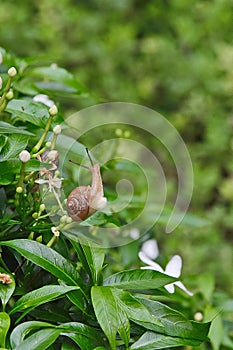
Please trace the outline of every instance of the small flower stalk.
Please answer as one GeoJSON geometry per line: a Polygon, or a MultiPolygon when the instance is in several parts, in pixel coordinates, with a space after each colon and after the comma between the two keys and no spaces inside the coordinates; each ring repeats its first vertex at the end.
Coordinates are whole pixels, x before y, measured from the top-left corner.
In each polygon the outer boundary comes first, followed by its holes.
{"type": "Polygon", "coordinates": [[[27,150],[23,150],[19,155],[19,158],[21,162],[20,176],[16,190],[16,191],[18,194],[23,193],[23,185],[25,176],[25,172],[26,164],[30,159],[31,158],[30,154],[27,150]]]}
{"type": "MultiPolygon", "coordinates": [[[[13,97],[13,91],[10,90],[12,81],[13,78],[17,75],[17,71],[15,67],[10,67],[8,70],[8,80],[3,93],[0,100],[0,112],[2,112],[6,107],[8,100],[12,99],[13,97]]],[[[2,78],[0,81],[0,90],[2,87],[2,78]]],[[[0,61],[0,65],[2,62],[2,56],[1,54],[0,61]]]]}

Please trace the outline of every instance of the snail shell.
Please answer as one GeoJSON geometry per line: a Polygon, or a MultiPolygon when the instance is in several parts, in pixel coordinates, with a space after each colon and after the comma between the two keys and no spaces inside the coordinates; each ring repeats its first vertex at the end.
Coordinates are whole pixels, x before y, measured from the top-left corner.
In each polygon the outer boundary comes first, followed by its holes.
{"type": "Polygon", "coordinates": [[[89,216],[98,210],[102,210],[107,204],[107,200],[104,196],[103,189],[102,180],[100,172],[99,164],[95,164],[89,168],[92,174],[92,186],[80,186],[76,188],[72,191],[68,197],[67,202],[67,211],[70,217],[75,221],[80,221],[84,220],[89,216]]]}

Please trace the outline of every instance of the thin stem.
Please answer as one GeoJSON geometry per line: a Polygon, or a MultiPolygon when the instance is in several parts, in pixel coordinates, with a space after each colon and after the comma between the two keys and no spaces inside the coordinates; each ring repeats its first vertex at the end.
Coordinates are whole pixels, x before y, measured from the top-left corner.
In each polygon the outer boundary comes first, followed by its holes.
{"type": "Polygon", "coordinates": [[[33,149],[35,152],[39,152],[38,151],[41,147],[47,135],[51,125],[53,118],[54,117],[50,115],[50,116],[44,130],[44,132],[37,144],[36,144],[33,149]]]}
{"type": "Polygon", "coordinates": [[[4,102],[6,98],[6,96],[9,90],[11,85],[12,79],[13,78],[9,77],[7,83],[3,94],[0,100],[0,105],[1,107],[4,102]]]}

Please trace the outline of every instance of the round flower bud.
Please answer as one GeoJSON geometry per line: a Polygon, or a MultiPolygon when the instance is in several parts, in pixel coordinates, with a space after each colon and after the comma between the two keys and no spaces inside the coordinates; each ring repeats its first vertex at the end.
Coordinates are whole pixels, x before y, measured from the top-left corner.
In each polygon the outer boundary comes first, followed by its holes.
{"type": "Polygon", "coordinates": [[[17,72],[17,71],[15,67],[11,67],[10,69],[9,67],[8,73],[9,77],[13,77],[12,78],[16,76],[17,72]]]}
{"type": "Polygon", "coordinates": [[[32,215],[33,218],[36,219],[38,218],[38,213],[36,212],[35,211],[32,215]]]}
{"type": "Polygon", "coordinates": [[[6,94],[6,98],[9,100],[13,99],[14,95],[12,90],[8,91],[8,93],[6,94]]]}
{"type": "Polygon", "coordinates": [[[3,57],[1,51],[0,53],[0,63],[1,65],[3,61],[3,57]]]}
{"type": "Polygon", "coordinates": [[[45,204],[42,203],[39,208],[39,211],[42,212],[45,210],[45,204]]]}
{"type": "Polygon", "coordinates": [[[58,112],[57,106],[55,105],[54,105],[49,109],[49,113],[51,116],[55,116],[58,112]]]}
{"type": "Polygon", "coordinates": [[[30,157],[30,153],[26,150],[23,150],[19,155],[20,160],[24,163],[28,162],[29,161],[31,156],[30,157]]]}
{"type": "Polygon", "coordinates": [[[198,322],[201,322],[203,320],[203,316],[202,312],[196,312],[194,316],[194,320],[198,322]]]}
{"type": "Polygon", "coordinates": [[[122,135],[122,129],[118,128],[115,130],[115,132],[116,136],[121,137],[122,135]]]}
{"type": "Polygon", "coordinates": [[[2,78],[0,76],[0,89],[2,89],[2,78]]]}
{"type": "Polygon", "coordinates": [[[46,142],[46,145],[45,145],[47,149],[51,147],[51,142],[50,141],[46,142]]]}
{"type": "Polygon", "coordinates": [[[53,129],[54,134],[57,135],[61,133],[61,126],[60,125],[56,125],[53,129]]]}
{"type": "Polygon", "coordinates": [[[16,192],[20,194],[21,193],[23,192],[23,188],[20,186],[16,188],[16,192]]]}

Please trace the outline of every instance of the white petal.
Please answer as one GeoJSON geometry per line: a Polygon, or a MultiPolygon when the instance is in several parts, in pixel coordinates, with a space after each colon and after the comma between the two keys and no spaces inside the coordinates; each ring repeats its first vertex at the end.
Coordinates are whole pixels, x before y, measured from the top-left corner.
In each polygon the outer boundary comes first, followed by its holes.
{"type": "Polygon", "coordinates": [[[186,289],[186,288],[182,282],[178,281],[178,282],[173,283],[185,292],[185,293],[191,296],[193,296],[193,293],[186,289]]]}
{"type": "Polygon", "coordinates": [[[146,254],[149,258],[155,260],[158,256],[159,254],[159,250],[157,242],[155,239],[150,239],[142,244],[141,251],[146,254]]]}
{"type": "Polygon", "coordinates": [[[170,283],[172,284],[165,285],[166,290],[170,293],[173,294],[175,291],[174,283],[170,283]]]}
{"type": "Polygon", "coordinates": [[[180,256],[178,255],[174,255],[168,263],[165,269],[165,273],[170,276],[175,277],[179,277],[181,273],[182,264],[182,260],[180,256]]]}
{"type": "Polygon", "coordinates": [[[38,179],[34,181],[36,182],[34,183],[42,184],[46,184],[50,182],[47,180],[42,179],[38,179]]]}
{"type": "Polygon", "coordinates": [[[147,256],[144,252],[140,251],[138,255],[141,261],[148,265],[149,266],[145,268],[156,270],[154,271],[158,271],[164,273],[164,271],[161,266],[153,261],[149,258],[147,256]]]}

